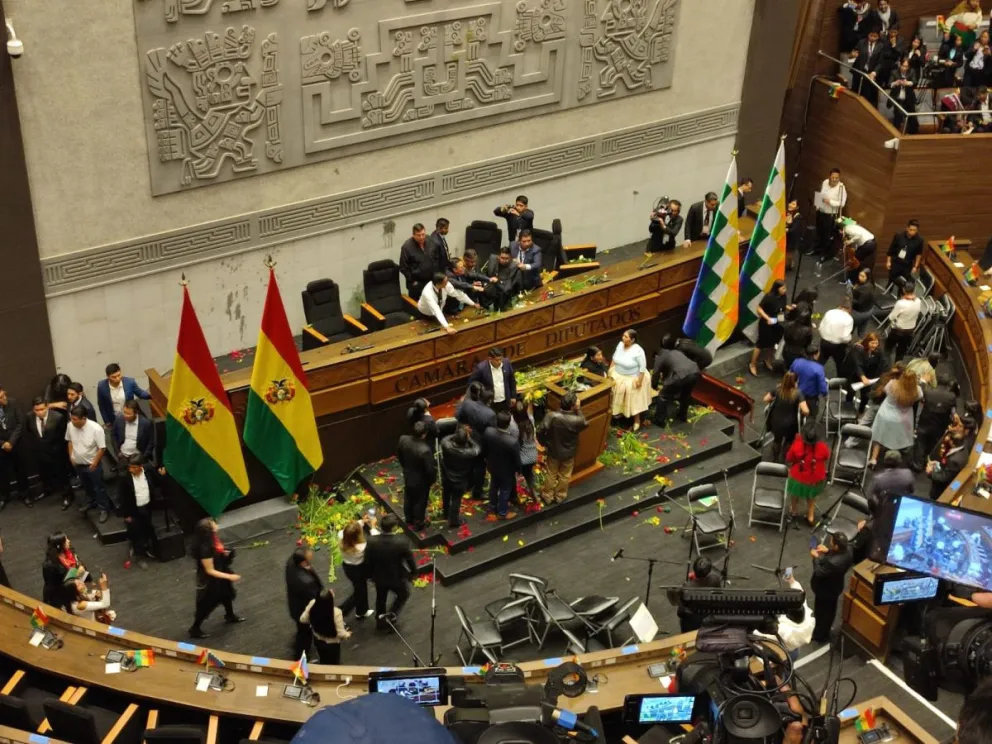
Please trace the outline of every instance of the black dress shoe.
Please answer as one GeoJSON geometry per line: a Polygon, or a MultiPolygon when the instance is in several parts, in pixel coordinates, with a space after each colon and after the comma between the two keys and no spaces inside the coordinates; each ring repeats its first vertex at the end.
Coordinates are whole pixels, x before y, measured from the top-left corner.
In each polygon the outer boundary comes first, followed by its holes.
{"type": "Polygon", "coordinates": [[[236,624],[240,623],[245,622],[247,618],[243,616],[234,615],[229,617],[225,615],[225,622],[229,624],[236,624]]]}
{"type": "Polygon", "coordinates": [[[95,507],[95,504],[91,503],[87,503],[82,505],[78,507],[78,512],[84,514],[95,507]]]}
{"type": "Polygon", "coordinates": [[[104,523],[108,520],[109,514],[106,510],[101,510],[99,514],[98,520],[100,524],[104,523]]]}
{"type": "Polygon", "coordinates": [[[0,500],[0,511],[1,511],[5,508],[7,504],[6,500],[0,500]]]}
{"type": "Polygon", "coordinates": [[[69,509],[72,504],[72,501],[67,500],[63,500],[61,507],[60,507],[62,511],[65,511],[69,509]]]}
{"type": "Polygon", "coordinates": [[[190,638],[197,639],[201,639],[208,638],[209,634],[206,633],[200,629],[194,628],[190,628],[187,634],[190,638]]]}
{"type": "Polygon", "coordinates": [[[22,501],[25,507],[32,508],[33,506],[33,501],[31,497],[29,496],[25,496],[22,501]]]}

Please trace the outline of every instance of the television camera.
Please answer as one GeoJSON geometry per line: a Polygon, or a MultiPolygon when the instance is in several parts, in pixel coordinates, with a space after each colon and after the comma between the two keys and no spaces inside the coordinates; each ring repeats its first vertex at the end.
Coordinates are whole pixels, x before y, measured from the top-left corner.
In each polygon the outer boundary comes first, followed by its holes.
{"type": "Polygon", "coordinates": [[[650,220],[663,219],[670,213],[670,205],[671,199],[667,196],[661,196],[656,201],[652,209],[650,220]]]}

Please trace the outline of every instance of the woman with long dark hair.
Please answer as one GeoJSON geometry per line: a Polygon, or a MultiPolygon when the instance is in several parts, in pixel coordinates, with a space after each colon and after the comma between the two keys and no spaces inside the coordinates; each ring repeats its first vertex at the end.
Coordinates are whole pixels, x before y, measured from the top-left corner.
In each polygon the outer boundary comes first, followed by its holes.
{"type": "Polygon", "coordinates": [[[813,339],[812,317],[810,312],[805,307],[798,305],[786,313],[786,322],[783,329],[783,359],[786,370],[790,369],[793,362],[798,358],[802,358],[813,339]]]}
{"type": "Polygon", "coordinates": [[[870,268],[861,266],[856,277],[856,282],[852,290],[852,312],[855,334],[859,336],[863,336],[868,323],[872,316],[875,298],[875,289],[870,268]]]}
{"type": "Polygon", "coordinates": [[[848,384],[846,397],[848,402],[853,402],[856,392],[850,387],[856,383],[861,383],[860,400],[858,411],[859,416],[864,413],[868,406],[872,386],[882,375],[888,367],[888,361],[884,353],[878,333],[870,332],[859,342],[852,346],[847,356],[846,373],[848,384]]]}
{"type": "Polygon", "coordinates": [[[65,533],[60,531],[52,534],[47,538],[46,553],[42,567],[43,581],[43,602],[71,613],[71,603],[75,592],[65,586],[65,579],[69,569],[85,570],[69,538],[65,533]]]}
{"type": "Polygon", "coordinates": [[[218,535],[216,522],[210,517],[199,520],[194,530],[192,551],[197,570],[195,619],[187,634],[192,638],[199,639],[209,637],[202,629],[202,624],[218,605],[223,605],[225,609],[225,621],[230,624],[243,622],[246,618],[236,615],[233,604],[236,593],[234,583],[241,580],[241,576],[229,571],[234,557],[234,551],[226,549],[218,535]]]}
{"type": "Polygon", "coordinates": [[[426,440],[432,451],[435,449],[438,433],[438,429],[435,420],[429,411],[430,405],[429,400],[425,398],[418,398],[413,403],[407,412],[409,430],[412,431],[414,425],[418,422],[423,422],[427,430],[427,435],[426,440]]]}
{"type": "Polygon", "coordinates": [[[801,433],[797,435],[786,456],[787,463],[791,466],[786,487],[787,492],[791,499],[790,511],[793,517],[798,516],[798,504],[801,499],[807,504],[807,521],[811,528],[814,524],[815,507],[816,499],[826,486],[826,467],[830,457],[830,449],[819,437],[815,425],[807,422],[801,433]]]}
{"type": "Polygon", "coordinates": [[[650,406],[654,393],[651,387],[651,377],[644,350],[637,342],[637,331],[629,328],[623,335],[615,350],[610,364],[609,375],[615,381],[611,401],[611,412],[614,417],[633,418],[633,431],[639,431],[641,423],[641,416],[650,406]]]}
{"type": "Polygon", "coordinates": [[[51,379],[46,388],[45,395],[45,401],[48,406],[62,410],[68,413],[68,392],[69,386],[72,382],[69,376],[63,373],[58,373],[51,379]]]}
{"type": "Polygon", "coordinates": [[[756,309],[759,321],[757,341],[750,360],[749,369],[752,376],[758,376],[757,365],[763,355],[767,357],[764,363],[769,372],[773,370],[770,358],[773,354],[775,346],[782,339],[783,331],[784,313],[793,306],[788,305],[786,283],[782,280],[776,279],[768,293],[762,298],[756,309]]]}
{"type": "Polygon", "coordinates": [[[531,408],[521,400],[518,399],[512,411],[513,419],[517,424],[520,449],[521,472],[527,485],[530,496],[536,501],[538,497],[535,488],[534,470],[537,463],[538,455],[534,421],[531,408]]]}
{"type": "Polygon", "coordinates": [[[335,606],[333,590],[324,589],[318,597],[310,601],[300,618],[300,622],[311,626],[320,664],[337,665],[341,663],[340,642],[351,637],[351,633],[345,625],[342,610],[335,606]]]}
{"type": "Polygon", "coordinates": [[[585,357],[580,364],[581,369],[603,377],[607,375],[609,366],[601,349],[595,346],[589,346],[586,351],[585,357]]]}
{"type": "Polygon", "coordinates": [[[768,414],[768,429],[773,435],[772,460],[780,461],[786,444],[794,440],[799,428],[799,414],[809,416],[809,408],[802,393],[799,389],[797,375],[790,371],[785,373],[777,389],[765,395],[764,402],[771,404],[768,414]]]}

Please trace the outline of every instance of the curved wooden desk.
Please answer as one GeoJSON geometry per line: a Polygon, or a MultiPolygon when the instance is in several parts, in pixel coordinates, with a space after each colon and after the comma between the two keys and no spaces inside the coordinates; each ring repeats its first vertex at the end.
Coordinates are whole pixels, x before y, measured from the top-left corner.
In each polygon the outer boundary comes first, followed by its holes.
{"type": "Polygon", "coordinates": [[[982,450],[986,447],[992,425],[992,371],[990,367],[990,354],[992,350],[992,319],[987,318],[981,301],[992,296],[992,292],[984,292],[978,287],[968,286],[963,275],[974,259],[964,250],[957,250],[956,262],[964,267],[955,266],[953,261],[939,249],[943,241],[935,241],[930,243],[924,259],[925,266],[935,280],[934,295],[939,296],[947,294],[956,309],[950,329],[962,356],[974,399],[979,401],[986,413],[981,422],[974,449],[965,468],[940,497],[941,502],[950,503],[985,513],[992,513],[992,502],[972,494],[975,478],[975,472],[982,450]]]}
{"type": "MultiPolygon", "coordinates": [[[[203,647],[179,643],[91,622],[45,606],[51,628],[64,639],[64,647],[56,651],[28,645],[32,631],[30,615],[39,602],[12,590],[0,587],[0,653],[23,665],[64,677],[75,683],[115,691],[151,705],[162,704],[193,708],[209,714],[291,723],[303,722],[318,709],[282,697],[282,686],[292,683],[291,662],[215,651],[225,664],[224,674],[235,684],[232,692],[197,692],[194,688],[195,674],[203,669],[195,662],[203,647]],[[151,649],[156,653],[154,665],[129,673],[107,675],[102,657],[110,650],[151,649]],[[268,684],[268,696],[256,697],[256,686],[268,684]]],[[[595,704],[602,710],[621,709],[625,694],[660,690],[658,680],[647,677],[647,665],[668,659],[674,647],[692,647],[696,633],[688,633],[645,644],[587,654],[575,658],[590,674],[601,673],[608,679],[599,685],[599,692],[560,700],[559,705],[580,712],[595,704]]],[[[320,708],[366,693],[368,675],[381,667],[312,665],[310,679],[313,689],[321,695],[320,708]]],[[[530,684],[544,685],[548,673],[565,659],[548,659],[520,664],[530,684]]],[[[478,677],[479,668],[450,667],[447,672],[454,676],[478,677]]]]}

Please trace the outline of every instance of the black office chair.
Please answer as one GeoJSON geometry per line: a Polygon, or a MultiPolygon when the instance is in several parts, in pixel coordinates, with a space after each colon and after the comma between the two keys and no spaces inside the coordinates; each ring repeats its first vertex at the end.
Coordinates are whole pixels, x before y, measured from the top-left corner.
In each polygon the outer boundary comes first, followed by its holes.
{"type": "Polygon", "coordinates": [[[442,417],[436,421],[438,433],[437,435],[439,440],[448,435],[454,434],[458,426],[458,420],[454,417],[442,417]]]}
{"type": "Polygon", "coordinates": [[[327,344],[346,340],[368,332],[368,328],[352,317],[342,312],[338,285],[332,279],[319,279],[309,283],[302,293],[302,298],[305,317],[308,324],[303,330],[302,342],[303,350],[313,349],[327,344]]]}
{"type": "Polygon", "coordinates": [[[19,697],[4,694],[0,694],[0,725],[26,731],[36,731],[40,724],[30,712],[27,703],[19,697]]]}
{"type": "Polygon", "coordinates": [[[466,227],[465,244],[465,249],[472,248],[477,252],[478,258],[477,266],[483,267],[491,255],[498,255],[502,242],[502,231],[495,222],[476,220],[466,227]]]}
{"type": "Polygon", "coordinates": [[[42,703],[50,729],[52,738],[63,740],[72,744],[100,744],[118,721],[119,715],[111,711],[96,707],[85,707],[81,705],[75,705],[52,698],[42,703]]]}
{"type": "Polygon", "coordinates": [[[533,227],[532,232],[533,241],[541,250],[541,262],[543,271],[555,271],[559,261],[559,250],[555,244],[555,235],[551,231],[533,227]]]}
{"type": "Polygon", "coordinates": [[[146,744],[203,744],[206,740],[206,731],[200,727],[185,725],[166,725],[150,729],[146,729],[143,735],[143,739],[146,744]]]}
{"type": "Polygon", "coordinates": [[[557,255],[558,264],[556,269],[558,273],[558,278],[570,277],[587,271],[599,269],[601,265],[595,260],[597,249],[595,244],[564,245],[562,235],[562,225],[560,219],[556,218],[552,222],[552,233],[554,237],[552,248],[552,252],[557,255]]]}
{"type": "Polygon", "coordinates": [[[381,330],[410,322],[416,310],[416,303],[403,295],[400,289],[400,272],[398,266],[391,258],[370,263],[363,273],[363,282],[365,301],[361,306],[361,323],[372,330],[381,330]]]}

